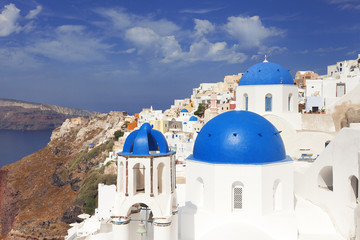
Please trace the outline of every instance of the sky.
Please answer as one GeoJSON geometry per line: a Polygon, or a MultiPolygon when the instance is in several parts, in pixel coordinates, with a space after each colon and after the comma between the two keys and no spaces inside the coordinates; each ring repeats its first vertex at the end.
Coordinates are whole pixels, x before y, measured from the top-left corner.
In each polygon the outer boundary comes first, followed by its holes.
{"type": "Polygon", "coordinates": [[[241,73],[251,66],[264,60],[265,53],[269,61],[277,63],[288,69],[293,76],[300,70],[311,70],[325,75],[327,66],[343,60],[356,59],[360,49],[360,0],[254,0],[250,1],[234,0],[198,0],[194,1],[136,0],[36,0],[0,0],[0,98],[6,98],[78,108],[102,112],[117,111],[139,112],[143,108],[152,107],[164,110],[170,107],[174,100],[191,97],[192,90],[202,83],[223,81],[224,76],[241,73]]]}

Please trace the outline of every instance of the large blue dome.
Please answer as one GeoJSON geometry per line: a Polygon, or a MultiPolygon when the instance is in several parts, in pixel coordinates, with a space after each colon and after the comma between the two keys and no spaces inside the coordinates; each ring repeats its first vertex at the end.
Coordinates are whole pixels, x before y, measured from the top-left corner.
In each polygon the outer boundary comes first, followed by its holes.
{"type": "Polygon", "coordinates": [[[144,123],[139,129],[132,132],[126,139],[124,144],[123,151],[119,155],[130,156],[141,156],[160,155],[164,155],[171,154],[174,152],[169,151],[168,145],[166,140],[163,134],[156,130],[152,129],[149,123],[144,123]]]}
{"type": "Polygon", "coordinates": [[[247,70],[241,78],[239,82],[239,86],[244,85],[268,85],[281,84],[294,85],[294,82],[288,70],[279,65],[275,63],[267,62],[263,62],[254,65],[247,70]]]}
{"type": "Polygon", "coordinates": [[[189,159],[192,160],[217,164],[253,164],[258,165],[286,161],[290,160],[286,156],[284,145],[279,131],[267,120],[261,116],[252,112],[246,111],[230,111],[219,115],[208,122],[201,130],[196,139],[193,152],[189,159]]]}

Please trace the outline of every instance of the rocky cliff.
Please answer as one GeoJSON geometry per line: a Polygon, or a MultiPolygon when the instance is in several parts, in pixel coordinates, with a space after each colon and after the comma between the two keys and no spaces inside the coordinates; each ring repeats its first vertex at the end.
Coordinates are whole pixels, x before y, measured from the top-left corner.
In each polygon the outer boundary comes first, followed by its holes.
{"type": "Polygon", "coordinates": [[[97,184],[101,181],[109,184],[115,182],[116,176],[104,168],[97,168],[98,164],[103,161],[112,149],[114,132],[124,127],[125,112],[112,112],[88,118],[75,118],[66,120],[62,125],[53,131],[51,140],[45,148],[13,164],[5,166],[0,170],[0,239],[63,239],[67,232],[68,224],[78,220],[77,215],[83,212],[92,212],[95,207],[97,194],[96,190],[97,184]],[[88,148],[90,142],[96,144],[92,150],[88,148]]]}
{"type": "Polygon", "coordinates": [[[93,116],[101,114],[97,112],[77,109],[52,105],[31,103],[22,101],[5,99],[0,99],[0,129],[17,130],[36,130],[53,129],[61,125],[64,120],[68,118],[79,117],[88,117],[93,116]]]}

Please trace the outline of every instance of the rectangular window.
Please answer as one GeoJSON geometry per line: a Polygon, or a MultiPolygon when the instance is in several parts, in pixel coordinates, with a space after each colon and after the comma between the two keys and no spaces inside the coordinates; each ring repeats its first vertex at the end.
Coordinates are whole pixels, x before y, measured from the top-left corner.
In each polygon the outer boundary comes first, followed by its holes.
{"type": "Polygon", "coordinates": [[[233,192],[234,190],[233,194],[234,200],[234,209],[242,209],[242,196],[243,188],[241,187],[234,187],[233,192]]]}

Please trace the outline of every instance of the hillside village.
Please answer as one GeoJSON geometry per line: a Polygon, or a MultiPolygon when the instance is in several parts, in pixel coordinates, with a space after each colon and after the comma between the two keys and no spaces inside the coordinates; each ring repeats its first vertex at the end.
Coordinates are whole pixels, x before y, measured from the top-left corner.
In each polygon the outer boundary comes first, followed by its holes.
{"type": "MultiPolygon", "coordinates": [[[[338,62],[337,64],[328,66],[328,74],[320,76],[312,71],[298,71],[293,82],[297,85],[291,86],[293,92],[286,99],[287,103],[273,102],[274,109],[266,110],[261,97],[255,102],[249,97],[244,97],[243,90],[237,91],[237,87],[243,73],[225,76],[223,82],[211,83],[202,83],[199,87],[194,88],[190,98],[174,100],[174,104],[165,111],[146,108],[133,116],[127,126],[129,132],[146,122],[150,123],[154,128],[164,134],[171,149],[176,151],[176,158],[181,162],[191,154],[197,134],[205,123],[214,117],[222,113],[233,110],[249,110],[260,114],[269,120],[278,128],[282,129],[287,152],[292,158],[299,158],[303,154],[310,154],[316,157],[324,148],[324,142],[332,139],[334,134],[344,127],[349,127],[351,123],[360,122],[360,114],[356,113],[359,101],[356,97],[360,80],[359,66],[360,56],[356,59],[338,62]],[[293,134],[299,134],[298,139],[304,138],[308,132],[315,132],[319,140],[319,145],[311,143],[312,147],[308,147],[306,142],[302,141],[292,144],[297,144],[297,148],[288,146],[293,139],[293,134]],[[280,119],[273,119],[277,116],[291,122],[291,126],[285,130],[283,124],[287,124],[280,119]]],[[[125,133],[124,140],[129,134],[125,133]]],[[[117,150],[121,151],[121,144],[117,150]]]]}
{"type": "Polygon", "coordinates": [[[328,74],[320,76],[310,71],[298,71],[294,80],[284,67],[266,60],[253,66],[243,73],[226,76],[221,83],[203,83],[194,89],[190,98],[174,100],[174,104],[165,111],[155,110],[151,106],[132,116],[124,112],[112,112],[87,118],[71,118],[53,131],[50,142],[46,148],[0,170],[0,235],[9,239],[63,239],[67,233],[66,239],[207,239],[232,238],[239,235],[249,239],[355,239],[359,237],[357,212],[359,168],[360,78],[359,57],[354,60],[341,61],[328,67],[328,74]]]}
{"type": "MultiPolygon", "coordinates": [[[[328,67],[328,74],[320,76],[312,71],[298,71],[293,80],[286,69],[265,59],[263,63],[256,64],[243,73],[226,76],[223,82],[202,84],[194,89],[190,98],[175,100],[173,105],[165,111],[144,108],[140,113],[127,117],[126,132],[115,145],[114,150],[102,165],[117,164],[118,186],[99,184],[98,206],[94,216],[85,216],[83,222],[72,224],[65,239],[142,239],[145,235],[147,239],[218,239],[225,235],[229,240],[240,234],[249,239],[341,239],[360,239],[358,210],[359,166],[358,159],[360,130],[360,53],[357,59],[342,61],[328,67]],[[247,150],[252,143],[244,128],[254,131],[268,131],[254,128],[258,121],[261,127],[271,122],[275,136],[281,136],[284,146],[278,145],[278,140],[267,140],[276,145],[275,149],[283,148],[288,156],[270,151],[267,155],[260,152],[246,152],[245,158],[253,155],[254,160],[238,159],[243,154],[244,148],[233,147],[234,153],[225,154],[231,144],[218,138],[215,143],[210,141],[210,132],[222,135],[221,131],[239,131],[247,150]],[[263,196],[270,194],[269,198],[263,197],[259,206],[249,203],[257,200],[251,189],[246,190],[249,198],[243,196],[245,178],[233,186],[233,193],[224,190],[220,183],[233,174],[236,180],[239,172],[248,178],[259,186],[263,196]],[[269,193],[265,184],[247,174],[252,169],[247,166],[254,166],[254,171],[271,171],[261,177],[275,183],[269,193]],[[157,156],[165,158],[154,172],[145,172],[157,156]],[[128,158],[138,163],[138,172],[131,173],[128,180],[128,158]],[[155,206],[165,207],[167,197],[172,205],[172,216],[167,215],[165,209],[157,211],[155,206]],[[210,222],[219,218],[227,218],[227,226],[210,222]],[[233,201],[229,207],[221,209],[214,206],[215,202],[224,206],[233,201]],[[232,196],[233,200],[218,198],[219,194],[232,196]],[[131,213],[124,217],[125,210],[131,206],[131,213]],[[170,175],[163,174],[164,169],[172,169],[170,175]],[[257,119],[251,112],[259,114],[263,118],[257,119]],[[128,187],[136,192],[128,194],[128,187]],[[239,230],[234,224],[245,227],[239,230]],[[153,183],[153,173],[158,180],[153,183]],[[126,185],[124,168],[126,161],[126,185]],[[159,186],[153,192],[154,183],[159,186]],[[211,160],[219,154],[220,159],[211,160]],[[159,139],[159,132],[165,138],[159,139]],[[147,187],[151,187],[150,197],[147,187]],[[247,112],[238,112],[232,110],[242,110],[247,112]],[[235,173],[230,169],[238,169],[235,173]],[[212,175],[213,170],[218,174],[212,175]]],[[[258,139],[254,144],[266,147],[267,143],[260,144],[258,139]]]]}

